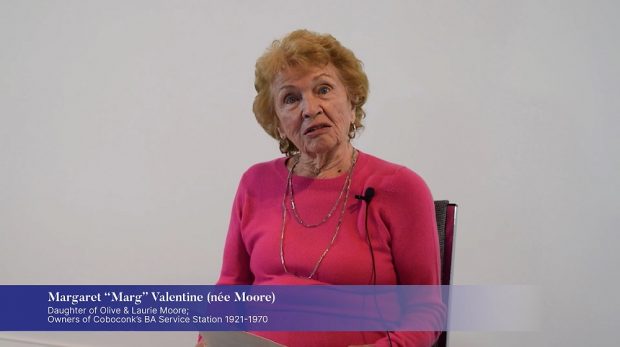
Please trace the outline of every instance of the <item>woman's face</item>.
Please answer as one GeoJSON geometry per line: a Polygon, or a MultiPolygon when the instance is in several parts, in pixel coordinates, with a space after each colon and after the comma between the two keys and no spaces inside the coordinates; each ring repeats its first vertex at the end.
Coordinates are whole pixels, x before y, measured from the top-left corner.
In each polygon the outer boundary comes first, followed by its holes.
{"type": "Polygon", "coordinates": [[[275,111],[279,120],[279,126],[278,130],[281,136],[290,139],[303,154],[314,156],[338,150],[340,146],[348,143],[348,134],[350,125],[355,118],[355,110],[348,97],[346,88],[340,79],[336,68],[332,64],[321,67],[312,67],[304,69],[288,69],[278,74],[272,85],[272,94],[274,98],[275,111]]]}

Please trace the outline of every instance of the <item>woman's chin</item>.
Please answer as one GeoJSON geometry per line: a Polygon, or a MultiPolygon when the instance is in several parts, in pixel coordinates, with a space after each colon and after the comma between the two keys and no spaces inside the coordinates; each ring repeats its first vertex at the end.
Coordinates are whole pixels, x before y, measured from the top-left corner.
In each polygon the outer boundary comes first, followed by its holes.
{"type": "Polygon", "coordinates": [[[303,146],[301,151],[303,154],[318,155],[324,154],[338,150],[342,142],[331,139],[319,138],[315,138],[308,142],[303,146]]]}

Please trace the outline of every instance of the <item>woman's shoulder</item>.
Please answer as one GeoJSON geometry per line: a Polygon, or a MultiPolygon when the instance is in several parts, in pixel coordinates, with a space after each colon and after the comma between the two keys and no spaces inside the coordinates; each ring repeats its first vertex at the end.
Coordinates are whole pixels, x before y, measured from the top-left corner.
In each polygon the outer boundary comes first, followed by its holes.
{"type": "Polygon", "coordinates": [[[282,157],[271,160],[257,163],[252,165],[246,170],[242,176],[241,181],[243,183],[264,183],[267,181],[272,180],[286,174],[285,157],[282,157]]]}
{"type": "Polygon", "coordinates": [[[271,160],[257,163],[253,164],[246,170],[245,174],[254,174],[272,171],[278,171],[284,167],[286,158],[284,157],[280,157],[271,160]]]}
{"type": "Polygon", "coordinates": [[[398,177],[413,179],[422,179],[416,172],[404,165],[395,163],[388,161],[367,153],[360,152],[360,157],[364,162],[364,169],[372,172],[376,175],[382,175],[391,176],[395,178],[398,177]]]}
{"type": "Polygon", "coordinates": [[[378,170],[379,172],[383,172],[392,173],[399,170],[405,166],[388,161],[367,153],[365,152],[359,151],[359,159],[365,166],[369,166],[373,170],[378,170]]]}
{"type": "Polygon", "coordinates": [[[364,158],[364,170],[366,175],[373,181],[391,191],[406,191],[415,188],[421,188],[424,190],[428,189],[428,188],[423,178],[413,170],[404,165],[391,162],[366,153],[362,153],[362,158],[364,158]]]}

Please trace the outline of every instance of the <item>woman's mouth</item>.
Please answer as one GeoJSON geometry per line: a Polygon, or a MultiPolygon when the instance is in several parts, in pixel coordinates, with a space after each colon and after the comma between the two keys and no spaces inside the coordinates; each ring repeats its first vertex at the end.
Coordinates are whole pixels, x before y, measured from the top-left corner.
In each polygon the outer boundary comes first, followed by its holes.
{"type": "Polygon", "coordinates": [[[315,131],[329,127],[331,126],[327,124],[318,124],[308,128],[304,131],[304,135],[307,135],[315,132],[315,131]]]}

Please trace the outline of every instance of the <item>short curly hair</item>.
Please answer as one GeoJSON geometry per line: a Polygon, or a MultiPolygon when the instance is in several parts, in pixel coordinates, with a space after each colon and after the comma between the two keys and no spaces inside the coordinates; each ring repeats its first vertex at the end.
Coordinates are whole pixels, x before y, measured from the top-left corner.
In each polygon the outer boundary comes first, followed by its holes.
{"type": "Polygon", "coordinates": [[[343,46],[330,34],[320,34],[306,30],[297,30],[290,33],[280,40],[275,40],[263,55],[256,61],[255,76],[255,88],[257,92],[253,105],[253,111],[258,122],[270,136],[280,141],[280,151],[288,156],[300,152],[290,140],[280,138],[278,130],[279,122],[275,110],[274,99],[271,88],[275,79],[280,72],[289,68],[306,68],[326,65],[331,63],[337,70],[355,110],[353,136],[363,127],[362,120],[366,116],[362,106],[366,103],[369,90],[368,78],[363,70],[363,64],[354,54],[351,50],[343,46]]]}

